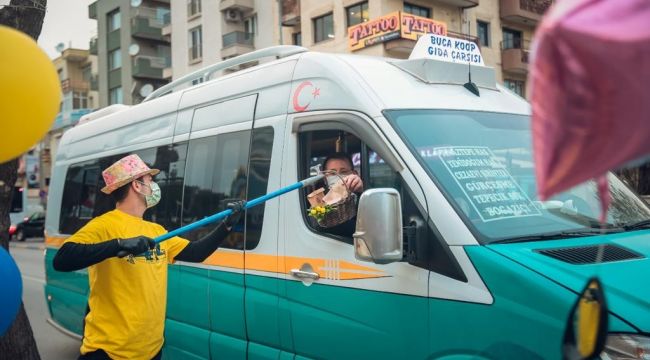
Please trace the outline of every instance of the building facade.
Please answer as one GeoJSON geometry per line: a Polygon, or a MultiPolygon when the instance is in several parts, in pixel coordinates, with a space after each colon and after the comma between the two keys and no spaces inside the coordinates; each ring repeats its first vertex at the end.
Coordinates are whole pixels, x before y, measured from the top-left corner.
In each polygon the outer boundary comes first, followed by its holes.
{"type": "Polygon", "coordinates": [[[342,0],[190,0],[171,3],[171,22],[162,32],[171,38],[172,50],[172,67],[165,71],[166,79],[175,79],[213,63],[257,49],[279,44],[292,44],[304,46],[314,51],[335,52],[399,58],[407,58],[420,34],[432,32],[472,41],[480,45],[485,64],[496,69],[497,79],[516,92],[525,97],[529,45],[536,27],[552,1],[545,0],[342,0]]]}
{"type": "Polygon", "coordinates": [[[91,40],[90,47],[92,52],[97,54],[98,66],[99,107],[104,107],[115,103],[138,104],[152,91],[168,82],[163,76],[163,71],[171,62],[170,39],[162,34],[162,29],[170,20],[170,0],[99,0],[89,5],[89,18],[97,20],[98,27],[97,36],[91,40]]]}
{"type": "Polygon", "coordinates": [[[53,162],[61,138],[64,132],[75,125],[83,115],[99,108],[98,64],[97,57],[87,50],[68,48],[61,51],[61,55],[53,60],[61,84],[62,98],[60,110],[51,128],[41,141],[25,155],[25,181],[23,185],[28,191],[28,198],[32,202],[38,201],[41,205],[45,206],[53,162]]]}
{"type": "Polygon", "coordinates": [[[163,34],[170,37],[172,46],[172,68],[165,69],[165,78],[175,80],[189,73],[220,61],[258,49],[280,44],[280,27],[278,13],[278,2],[274,0],[189,0],[187,1],[172,1],[171,6],[171,23],[163,29],[163,34]]]}

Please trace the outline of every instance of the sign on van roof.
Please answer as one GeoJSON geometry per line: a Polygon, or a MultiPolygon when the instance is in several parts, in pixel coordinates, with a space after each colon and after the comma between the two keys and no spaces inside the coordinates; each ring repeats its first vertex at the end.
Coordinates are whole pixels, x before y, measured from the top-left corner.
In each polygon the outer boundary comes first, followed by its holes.
{"type": "Polygon", "coordinates": [[[416,59],[432,59],[449,62],[475,65],[480,66],[485,66],[479,47],[476,43],[469,41],[436,34],[428,34],[420,37],[412,51],[409,60],[416,59]]]}

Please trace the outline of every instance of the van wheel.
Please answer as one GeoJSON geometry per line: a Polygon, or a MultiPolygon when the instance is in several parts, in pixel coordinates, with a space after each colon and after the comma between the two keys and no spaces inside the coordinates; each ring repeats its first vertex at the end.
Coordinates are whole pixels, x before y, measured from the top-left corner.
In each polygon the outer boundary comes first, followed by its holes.
{"type": "Polygon", "coordinates": [[[24,231],[22,229],[18,229],[15,234],[15,237],[17,241],[25,241],[26,238],[25,237],[24,231]]]}

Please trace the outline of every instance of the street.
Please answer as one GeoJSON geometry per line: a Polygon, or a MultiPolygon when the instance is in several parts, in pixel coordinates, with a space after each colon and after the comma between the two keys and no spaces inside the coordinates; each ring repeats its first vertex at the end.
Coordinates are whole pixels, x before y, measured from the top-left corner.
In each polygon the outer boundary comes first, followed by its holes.
{"type": "Polygon", "coordinates": [[[10,242],[10,252],[18,265],[22,276],[23,286],[23,300],[27,314],[31,324],[41,358],[45,360],[56,360],[77,359],[79,352],[80,342],[62,333],[46,322],[49,315],[46,306],[43,287],[45,283],[43,256],[43,238],[31,238],[23,242],[10,242]]]}

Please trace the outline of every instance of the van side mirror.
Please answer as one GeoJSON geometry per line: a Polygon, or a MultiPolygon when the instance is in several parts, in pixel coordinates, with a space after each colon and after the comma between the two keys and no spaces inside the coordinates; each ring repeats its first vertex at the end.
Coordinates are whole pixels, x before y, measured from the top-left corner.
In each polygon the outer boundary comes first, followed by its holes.
{"type": "Polygon", "coordinates": [[[356,230],[353,235],[355,252],[355,259],[372,262],[380,264],[384,264],[403,260],[403,242],[402,221],[401,200],[399,192],[391,188],[378,188],[365,191],[360,197],[357,215],[356,230]]]}

